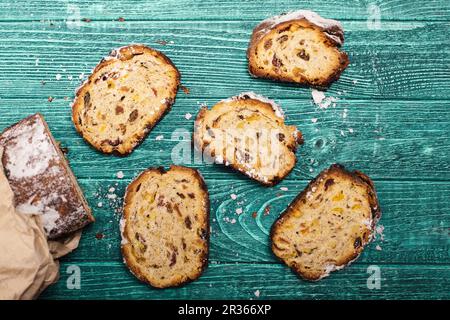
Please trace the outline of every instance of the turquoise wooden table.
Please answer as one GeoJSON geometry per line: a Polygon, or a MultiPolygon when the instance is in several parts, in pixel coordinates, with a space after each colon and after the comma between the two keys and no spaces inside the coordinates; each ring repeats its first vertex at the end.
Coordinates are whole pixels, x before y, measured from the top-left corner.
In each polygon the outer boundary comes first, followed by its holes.
{"type": "Polygon", "coordinates": [[[0,130],[35,111],[45,116],[54,135],[69,150],[68,158],[98,221],[85,229],[79,248],[61,261],[61,280],[42,295],[46,299],[210,299],[214,298],[235,299],[372,299],[450,298],[450,33],[450,1],[436,1],[292,0],[240,1],[190,0],[142,1],[124,0],[111,2],[95,0],[73,1],[8,0],[0,2],[0,130]],[[265,188],[239,174],[216,165],[191,163],[186,165],[199,169],[204,176],[211,195],[211,242],[209,267],[199,280],[178,289],[155,290],[136,280],[122,263],[118,222],[124,189],[135,175],[149,166],[167,166],[171,164],[171,150],[185,138],[172,135],[175,129],[192,130],[194,118],[201,104],[212,105],[219,100],[249,90],[265,95],[277,101],[285,110],[288,123],[297,125],[304,134],[305,143],[298,151],[299,161],[293,172],[277,187],[265,188]],[[367,247],[360,259],[349,267],[315,283],[303,282],[273,257],[268,246],[269,228],[278,215],[315,175],[335,161],[363,171],[374,179],[383,213],[376,240],[367,247]],[[75,89],[101,58],[114,48],[134,42],[143,43],[165,52],[179,68],[185,90],[180,90],[172,110],[154,129],[142,145],[127,158],[102,155],[92,150],[76,133],[70,119],[70,105],[75,89]],[[261,19],[292,9],[312,9],[325,17],[337,19],[343,23],[346,40],[344,47],[352,62],[341,78],[325,94],[332,103],[325,109],[313,104],[310,89],[251,78],[246,71],[246,49],[252,29],[261,19]],[[79,288],[71,277],[78,269],[81,275],[79,288]],[[380,281],[374,286],[370,276],[379,271],[380,281]],[[120,170],[125,175],[121,180],[117,177],[120,170]]]}

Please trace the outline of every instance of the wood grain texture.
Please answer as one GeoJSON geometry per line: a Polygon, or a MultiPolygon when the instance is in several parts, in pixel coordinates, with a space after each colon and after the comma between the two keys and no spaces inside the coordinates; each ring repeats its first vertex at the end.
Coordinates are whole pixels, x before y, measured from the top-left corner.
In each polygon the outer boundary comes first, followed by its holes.
{"type": "MultiPolygon", "coordinates": [[[[169,56],[180,70],[183,84],[191,89],[191,97],[228,97],[244,90],[258,91],[272,97],[309,98],[310,91],[292,84],[283,84],[267,80],[251,78],[247,71],[246,51],[250,35],[256,23],[244,21],[217,22],[185,21],[176,23],[160,21],[156,22],[126,22],[119,24],[108,22],[92,22],[84,24],[79,28],[70,27],[64,22],[51,23],[45,22],[0,23],[0,70],[0,97],[46,98],[50,96],[60,98],[73,96],[74,89],[79,83],[79,75],[88,75],[98,62],[114,48],[135,42],[144,43],[162,51],[169,56]],[[156,42],[162,40],[169,42],[166,46],[156,42]]],[[[365,22],[344,21],[346,40],[344,50],[349,53],[350,65],[339,80],[328,91],[331,96],[345,95],[350,99],[448,99],[450,95],[450,39],[446,36],[450,30],[450,22],[383,22],[381,30],[368,30],[365,22]]]]}
{"type": "Polygon", "coordinates": [[[285,266],[278,264],[211,264],[198,280],[180,288],[174,289],[156,290],[151,288],[135,279],[126,269],[122,263],[72,263],[66,262],[61,265],[62,274],[60,281],[44,293],[42,298],[55,299],[88,299],[92,297],[103,297],[109,299],[251,299],[257,299],[255,292],[259,290],[259,299],[414,299],[431,299],[448,298],[448,291],[450,275],[450,269],[446,266],[394,265],[379,265],[381,278],[381,288],[369,290],[367,286],[369,265],[358,265],[333,274],[328,278],[316,283],[311,283],[300,280],[285,266]],[[66,284],[69,275],[65,271],[69,265],[75,265],[79,267],[81,272],[81,290],[68,290],[66,284]]]}
{"type": "MultiPolygon", "coordinates": [[[[275,98],[286,113],[287,123],[297,125],[304,135],[305,143],[297,152],[298,163],[286,180],[309,180],[335,161],[363,171],[375,179],[423,179],[446,180],[450,179],[450,145],[447,140],[450,133],[450,109],[447,101],[353,100],[342,94],[334,107],[323,110],[316,108],[311,99],[306,100],[275,98]]],[[[194,99],[180,91],[177,100],[171,111],[154,129],[142,145],[126,158],[102,155],[87,145],[76,133],[70,118],[70,102],[63,99],[57,99],[50,103],[45,99],[0,99],[0,107],[3,115],[0,119],[0,130],[27,115],[38,111],[44,114],[56,139],[69,149],[68,157],[78,178],[110,178],[120,169],[128,176],[152,166],[172,164],[172,149],[177,146],[191,151],[190,142],[193,123],[201,104],[206,104],[210,107],[220,99],[194,99]],[[192,115],[191,119],[186,120],[186,114],[192,115]],[[154,140],[159,136],[163,136],[163,140],[154,140]],[[108,170],[97,170],[99,166],[108,170]]],[[[247,178],[222,166],[197,162],[192,151],[186,165],[192,166],[202,171],[205,176],[214,179],[236,179],[243,182],[247,178]]],[[[174,152],[174,160],[180,159],[182,152],[174,152]]]]}
{"type": "Polygon", "coordinates": [[[45,19],[52,20],[70,19],[79,15],[82,18],[110,20],[116,20],[120,17],[130,20],[184,20],[188,19],[205,20],[222,20],[226,17],[237,20],[262,19],[272,15],[292,10],[309,9],[316,11],[326,17],[338,19],[357,19],[366,20],[371,13],[370,4],[378,4],[382,20],[447,20],[450,13],[450,4],[445,1],[425,1],[380,0],[376,1],[368,0],[333,0],[325,2],[317,0],[310,1],[302,0],[267,0],[261,1],[255,0],[237,1],[239,0],[219,1],[210,0],[202,1],[174,0],[158,1],[147,0],[138,2],[131,0],[125,0],[108,2],[97,0],[78,1],[70,0],[20,0],[15,2],[5,1],[0,3],[0,20],[7,21],[24,21],[45,19]]]}
{"type": "Polygon", "coordinates": [[[282,0],[252,1],[191,1],[185,0],[145,1],[124,0],[116,1],[19,0],[0,2],[0,130],[35,112],[43,113],[56,139],[69,149],[68,158],[97,220],[85,229],[79,248],[62,260],[60,281],[43,294],[44,299],[256,299],[255,291],[260,290],[260,299],[415,299],[450,298],[450,144],[448,139],[450,134],[450,7],[449,1],[356,0],[306,1],[282,0]],[[122,263],[118,223],[124,189],[134,176],[150,166],[169,166],[173,161],[171,153],[175,146],[189,145],[194,119],[202,103],[211,106],[219,100],[249,90],[274,98],[285,110],[288,124],[295,124],[304,133],[305,143],[298,151],[299,162],[292,173],[277,187],[265,188],[243,176],[219,165],[195,163],[191,153],[188,166],[198,168],[205,178],[211,197],[211,263],[201,279],[182,288],[156,291],[137,281],[122,263]],[[268,246],[268,234],[271,224],[309,180],[335,161],[363,171],[375,180],[383,215],[380,223],[384,230],[353,265],[317,283],[304,282],[274,258],[268,246]],[[88,146],[76,133],[70,119],[70,105],[75,89],[110,49],[134,42],[144,43],[165,52],[181,71],[183,84],[190,89],[188,95],[181,90],[171,112],[158,124],[140,147],[128,157],[122,158],[101,155],[88,146]],[[325,94],[336,99],[326,110],[312,104],[311,89],[252,78],[247,73],[246,49],[253,28],[262,19],[292,9],[313,9],[323,16],[341,20],[345,30],[345,49],[352,64],[325,94]],[[77,265],[81,271],[81,290],[67,290],[68,266],[77,265]],[[380,266],[382,281],[380,291],[367,288],[368,266],[380,266]],[[379,29],[373,25],[377,7],[381,13],[379,29]],[[126,175],[122,180],[115,177],[120,170],[126,175]]]}
{"type": "MultiPolygon", "coordinates": [[[[415,263],[450,264],[450,205],[448,201],[450,182],[409,182],[375,181],[383,214],[380,224],[384,229],[363,253],[358,262],[382,264],[411,264],[415,263]],[[381,246],[381,250],[377,250],[377,246],[381,246]]],[[[272,224],[278,216],[306,185],[307,181],[285,182],[280,186],[289,190],[283,191],[277,187],[268,189],[249,181],[224,180],[218,181],[211,179],[204,175],[210,193],[211,211],[211,238],[210,261],[220,263],[242,262],[249,263],[273,263],[278,262],[269,249],[269,232],[272,224]],[[232,193],[238,196],[234,201],[231,197],[232,193]],[[241,214],[235,212],[239,209],[243,210],[241,214]]],[[[69,258],[74,261],[121,261],[121,255],[119,250],[120,238],[118,222],[120,218],[121,200],[125,189],[132,177],[126,176],[123,180],[115,179],[101,180],[81,179],[80,183],[96,218],[96,223],[86,228],[80,246],[69,258]],[[111,200],[109,194],[115,194],[118,198],[111,200]],[[116,190],[112,193],[107,192],[112,186],[116,190]],[[96,239],[100,233],[102,238],[96,239]]]]}

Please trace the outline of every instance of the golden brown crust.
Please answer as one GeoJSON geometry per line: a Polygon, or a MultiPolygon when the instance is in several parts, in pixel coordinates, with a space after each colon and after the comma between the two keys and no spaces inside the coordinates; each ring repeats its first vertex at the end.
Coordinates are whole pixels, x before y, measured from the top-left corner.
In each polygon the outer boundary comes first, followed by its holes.
{"type": "Polygon", "coordinates": [[[269,22],[264,22],[258,25],[253,31],[247,52],[248,66],[248,70],[251,75],[260,78],[265,78],[277,81],[298,83],[298,84],[321,88],[325,88],[338,79],[349,63],[348,55],[344,52],[339,51],[340,43],[337,42],[336,38],[340,39],[341,44],[344,40],[343,31],[335,25],[325,28],[317,25],[309,21],[305,18],[299,18],[286,21],[276,24],[269,22]],[[322,33],[323,42],[326,47],[335,48],[336,54],[339,62],[335,65],[327,77],[318,77],[314,79],[309,79],[300,73],[294,76],[286,73],[269,71],[258,62],[258,46],[266,39],[271,36],[270,32],[274,30],[279,33],[294,24],[301,27],[310,29],[314,32],[322,33]],[[332,37],[326,36],[331,34],[332,37]],[[263,31],[270,30],[267,32],[263,31]]]}
{"type": "MultiPolygon", "coordinates": [[[[289,266],[291,270],[306,280],[316,281],[328,276],[329,272],[340,269],[357,259],[365,247],[372,239],[375,230],[376,224],[381,216],[381,212],[373,182],[368,176],[358,171],[351,172],[346,170],[342,165],[334,164],[328,169],[323,171],[314,179],[307,186],[292,202],[273,224],[270,232],[271,246],[273,253],[283,262],[289,266]],[[296,208],[300,202],[307,203],[308,197],[314,189],[317,189],[324,180],[329,180],[329,176],[339,177],[343,179],[350,179],[356,184],[361,186],[366,190],[371,211],[371,218],[370,233],[364,233],[364,235],[360,240],[359,246],[353,251],[344,256],[340,257],[339,261],[335,261],[334,267],[327,272],[319,272],[311,270],[307,272],[298,265],[294,263],[289,264],[285,259],[279,256],[280,248],[275,238],[282,232],[283,225],[294,213],[296,208]]],[[[327,183],[323,185],[326,187],[327,183]]]]}
{"type": "MultiPolygon", "coordinates": [[[[132,273],[140,280],[156,288],[177,287],[186,284],[195,280],[201,275],[206,268],[208,263],[209,245],[209,232],[210,228],[209,223],[210,207],[208,190],[202,177],[197,170],[185,167],[172,165],[168,171],[161,167],[155,168],[150,168],[141,173],[135,180],[131,182],[127,189],[124,202],[124,208],[122,220],[124,224],[121,228],[122,238],[122,244],[121,249],[124,261],[132,273]],[[189,176],[194,178],[199,184],[200,192],[202,195],[203,206],[204,210],[201,214],[203,215],[203,221],[200,225],[201,234],[197,240],[202,248],[200,257],[199,258],[200,264],[196,269],[195,273],[189,274],[189,276],[181,275],[177,278],[173,278],[170,283],[158,281],[143,272],[143,267],[135,262],[135,257],[130,240],[133,235],[129,233],[132,230],[126,227],[130,222],[132,199],[135,194],[140,191],[141,185],[149,175],[163,176],[169,172],[176,173],[179,178],[189,176]]],[[[189,273],[189,269],[184,272],[189,273]]],[[[170,233],[172,230],[168,230],[170,233]]]]}
{"type": "MultiPolygon", "coordinates": [[[[201,108],[197,116],[194,127],[193,141],[196,149],[202,153],[207,150],[216,162],[224,164],[240,172],[266,186],[272,186],[276,184],[286,177],[294,169],[297,159],[295,155],[297,146],[303,143],[302,133],[293,126],[286,126],[279,107],[272,102],[261,96],[251,93],[242,93],[241,95],[222,101],[214,106],[209,111],[207,107],[201,108]],[[266,168],[257,164],[248,165],[236,156],[241,150],[235,145],[227,145],[228,150],[234,149],[233,156],[226,151],[218,150],[211,146],[210,139],[219,139],[215,136],[211,136],[208,132],[212,126],[213,131],[217,129],[216,133],[225,132],[218,136],[222,138],[238,127],[237,123],[230,123],[224,122],[225,127],[221,129],[220,125],[214,126],[221,120],[223,116],[231,112],[238,114],[240,118],[243,111],[252,112],[249,117],[241,118],[245,121],[257,114],[271,119],[272,123],[276,130],[283,134],[283,142],[280,142],[287,158],[286,164],[281,165],[275,174],[267,175],[263,174],[262,170],[266,168]],[[214,113],[215,119],[211,118],[214,113]]],[[[255,130],[257,131],[272,128],[252,128],[249,122],[243,128],[242,136],[233,134],[239,138],[246,135],[246,130],[255,130]]],[[[260,156],[249,151],[249,158],[256,158],[260,156]]],[[[262,147],[257,150],[261,151],[262,147]]]]}
{"type": "Polygon", "coordinates": [[[76,92],[76,96],[72,108],[72,120],[78,133],[92,146],[96,149],[104,153],[125,156],[131,153],[136,147],[140,145],[153,128],[164,116],[171,108],[174,103],[180,82],[180,74],[178,70],[170,59],[162,53],[156,50],[140,44],[135,44],[114,50],[97,65],[90,76],[76,92]],[[174,83],[170,85],[172,88],[165,99],[164,106],[156,110],[154,115],[150,118],[135,132],[132,138],[128,138],[129,142],[125,142],[114,138],[98,141],[86,132],[82,118],[82,112],[85,107],[85,99],[86,95],[95,85],[96,80],[104,69],[120,61],[125,62],[141,55],[147,55],[152,56],[156,59],[161,61],[172,69],[172,71],[175,76],[174,83]]]}

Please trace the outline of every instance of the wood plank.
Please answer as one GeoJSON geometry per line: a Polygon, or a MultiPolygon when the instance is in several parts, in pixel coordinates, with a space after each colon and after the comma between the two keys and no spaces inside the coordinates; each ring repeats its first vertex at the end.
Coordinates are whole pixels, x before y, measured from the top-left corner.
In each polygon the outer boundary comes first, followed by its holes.
{"type": "MultiPolygon", "coordinates": [[[[286,113],[288,124],[295,124],[303,133],[306,142],[297,152],[299,161],[287,180],[310,179],[335,161],[366,172],[375,179],[425,179],[450,180],[450,144],[448,138],[450,134],[450,111],[447,101],[388,101],[350,100],[340,96],[335,106],[325,110],[317,109],[311,100],[276,99],[283,107],[286,113]]],[[[179,157],[172,160],[172,151],[175,146],[183,145],[190,150],[190,141],[181,142],[183,138],[190,139],[195,117],[202,103],[212,106],[219,99],[194,99],[180,91],[176,103],[170,112],[155,128],[139,148],[129,156],[124,158],[102,155],[90,148],[74,130],[70,117],[69,101],[57,99],[50,103],[45,99],[0,99],[0,109],[2,113],[0,120],[0,131],[27,115],[38,111],[44,114],[55,137],[69,148],[69,159],[76,175],[80,178],[112,178],[115,172],[121,170],[128,176],[134,175],[150,166],[169,165],[179,157]],[[162,135],[164,139],[156,142],[155,138],[162,135]],[[184,130],[184,137],[177,134],[180,130],[184,130]],[[193,118],[186,120],[186,114],[191,114],[193,118]],[[98,170],[99,166],[110,170],[98,170]]],[[[181,163],[198,168],[209,179],[235,179],[245,181],[246,177],[221,166],[194,162],[193,151],[188,162],[181,163]]]]}
{"type": "MultiPolygon", "coordinates": [[[[272,97],[309,98],[310,90],[292,85],[251,78],[247,71],[246,51],[249,38],[255,22],[203,22],[199,21],[169,22],[158,21],[154,22],[127,22],[120,24],[109,22],[93,22],[85,24],[79,29],[70,28],[63,21],[53,24],[36,22],[30,23],[0,23],[0,71],[0,97],[15,97],[46,98],[50,96],[59,98],[72,97],[81,75],[86,74],[113,48],[133,42],[142,42],[164,51],[180,69],[183,83],[191,89],[191,97],[226,97],[244,90],[256,90],[272,97]],[[158,44],[159,40],[174,41],[165,45],[158,44]],[[57,81],[58,74],[62,80],[57,81]]],[[[346,21],[344,25],[347,41],[344,48],[350,55],[351,64],[340,80],[329,89],[329,94],[333,96],[343,95],[349,99],[450,99],[450,43],[447,35],[450,29],[450,23],[406,22],[386,22],[381,30],[368,30],[365,22],[346,21]]]]}
{"type": "MultiPolygon", "coordinates": [[[[379,233],[357,262],[383,264],[433,264],[450,264],[450,204],[448,200],[450,193],[450,182],[409,182],[375,181],[383,214],[380,225],[384,226],[383,238],[379,233]],[[379,245],[382,250],[376,250],[379,245]]],[[[205,176],[211,199],[211,235],[210,260],[214,262],[236,262],[273,263],[277,261],[269,249],[269,231],[272,224],[278,216],[306,185],[307,181],[284,182],[281,186],[289,189],[283,192],[279,187],[271,188],[261,187],[250,181],[221,180],[217,181],[205,176]],[[238,198],[234,201],[230,194],[235,194],[238,198]],[[236,213],[236,209],[242,209],[241,215],[236,213]]],[[[86,228],[79,248],[70,255],[71,260],[78,261],[98,260],[121,261],[119,223],[123,193],[131,177],[127,176],[123,179],[107,180],[80,179],[80,183],[97,220],[94,224],[86,228]],[[115,194],[117,198],[113,199],[107,194],[115,194]],[[108,191],[111,187],[115,189],[113,193],[108,191]]]]}
{"type": "Polygon", "coordinates": [[[376,3],[380,10],[382,20],[449,20],[450,8],[448,1],[421,1],[415,0],[409,1],[393,0],[366,1],[346,0],[342,1],[334,0],[325,2],[317,0],[310,1],[302,0],[265,0],[263,6],[254,1],[239,1],[235,0],[220,2],[212,0],[196,1],[176,0],[156,1],[144,1],[137,4],[132,0],[127,0],[108,2],[97,0],[80,1],[54,0],[20,0],[12,2],[5,1],[0,3],[0,20],[8,21],[27,20],[47,20],[72,19],[78,16],[82,18],[113,20],[123,17],[129,20],[173,20],[196,19],[208,20],[237,19],[253,19],[260,20],[272,15],[291,10],[306,9],[314,10],[326,17],[341,19],[357,19],[366,20],[368,16],[375,11],[369,6],[376,3]]]}
{"type": "Polygon", "coordinates": [[[437,266],[421,265],[384,265],[372,266],[360,264],[351,266],[332,275],[318,282],[306,282],[299,279],[285,266],[278,264],[271,265],[261,264],[212,264],[198,280],[180,288],[159,290],[151,288],[135,279],[126,269],[122,263],[76,263],[81,273],[81,289],[67,289],[67,281],[69,276],[66,272],[68,266],[75,265],[70,261],[65,261],[61,267],[61,279],[42,294],[41,299],[198,299],[353,299],[357,300],[366,299],[444,299],[448,298],[448,289],[450,285],[450,269],[448,265],[437,266]],[[369,289],[367,283],[373,283],[368,279],[373,273],[373,268],[379,267],[381,279],[380,289],[369,289]],[[254,295],[258,289],[259,298],[254,295]]]}

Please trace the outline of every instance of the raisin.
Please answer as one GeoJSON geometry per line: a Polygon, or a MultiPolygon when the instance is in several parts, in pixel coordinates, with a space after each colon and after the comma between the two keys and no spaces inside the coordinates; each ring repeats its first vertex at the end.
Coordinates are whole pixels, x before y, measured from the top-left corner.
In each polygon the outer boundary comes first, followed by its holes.
{"type": "Polygon", "coordinates": [[[195,199],[195,195],[192,193],[188,193],[188,195],[191,199],[195,199]]]}
{"type": "Polygon", "coordinates": [[[281,67],[283,64],[281,60],[275,55],[274,54],[272,61],[273,66],[275,66],[277,68],[281,67]]]}
{"type": "Polygon", "coordinates": [[[122,114],[124,111],[123,107],[119,105],[117,105],[115,109],[115,114],[118,115],[122,114]]]}
{"type": "Polygon", "coordinates": [[[133,111],[132,111],[129,116],[129,119],[127,119],[131,122],[135,121],[137,118],[139,114],[138,110],[137,109],[133,111]]]}
{"type": "Polygon", "coordinates": [[[264,44],[264,49],[269,50],[267,49],[271,48],[272,44],[272,39],[268,39],[264,44]]]}
{"type": "Polygon", "coordinates": [[[298,57],[306,61],[309,61],[310,57],[308,53],[305,53],[307,52],[303,49],[301,49],[297,54],[298,57]]]}
{"type": "Polygon", "coordinates": [[[287,41],[289,37],[287,36],[289,35],[284,35],[282,36],[277,39],[277,41],[281,44],[287,41]]]}
{"type": "Polygon", "coordinates": [[[324,188],[326,192],[330,186],[334,184],[334,179],[329,179],[325,181],[324,188]]]}
{"type": "Polygon", "coordinates": [[[355,249],[359,248],[362,244],[362,240],[361,237],[359,237],[355,239],[354,243],[354,247],[355,249]]]}
{"type": "Polygon", "coordinates": [[[178,193],[177,194],[180,198],[185,199],[185,195],[181,193],[176,192],[178,193]]]}
{"type": "Polygon", "coordinates": [[[278,133],[277,136],[277,137],[280,142],[284,141],[285,137],[286,136],[282,133],[278,133]]]}
{"type": "Polygon", "coordinates": [[[189,216],[186,216],[185,220],[184,222],[187,228],[190,229],[192,228],[192,224],[189,216]]]}
{"type": "Polygon", "coordinates": [[[171,258],[170,262],[169,267],[171,267],[176,264],[177,259],[175,250],[174,252],[172,252],[171,258]]]}
{"type": "Polygon", "coordinates": [[[85,92],[84,99],[84,103],[85,107],[88,107],[90,105],[91,97],[89,92],[87,92],[86,94],[85,92]]]}

